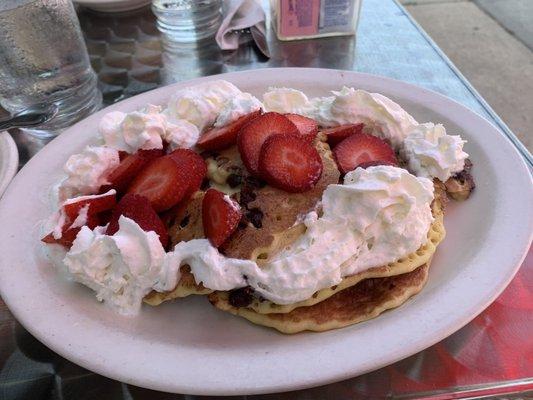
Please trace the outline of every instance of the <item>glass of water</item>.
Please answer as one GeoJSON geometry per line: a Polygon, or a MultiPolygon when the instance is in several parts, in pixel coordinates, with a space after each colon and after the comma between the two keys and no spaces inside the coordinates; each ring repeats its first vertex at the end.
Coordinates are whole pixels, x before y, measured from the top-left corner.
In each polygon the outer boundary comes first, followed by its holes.
{"type": "Polygon", "coordinates": [[[38,103],[55,103],[59,109],[57,115],[45,124],[36,129],[27,129],[24,131],[43,138],[55,136],[64,129],[94,112],[101,106],[102,97],[97,87],[97,77],[90,65],[88,54],[75,11],[71,0],[0,0],[0,104],[9,112],[14,113],[38,103]]]}

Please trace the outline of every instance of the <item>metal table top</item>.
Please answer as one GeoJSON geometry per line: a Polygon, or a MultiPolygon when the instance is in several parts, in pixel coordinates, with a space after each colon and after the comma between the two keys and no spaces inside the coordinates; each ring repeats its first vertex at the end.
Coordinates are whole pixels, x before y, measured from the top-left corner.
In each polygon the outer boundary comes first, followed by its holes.
{"type": "MultiPolygon", "coordinates": [[[[398,3],[392,0],[364,0],[357,37],[339,37],[290,42],[278,42],[269,26],[268,38],[272,59],[264,59],[251,43],[234,52],[221,52],[215,45],[169,53],[163,51],[152,12],[147,8],[124,15],[98,14],[80,8],[79,15],[85,35],[93,67],[97,71],[106,105],[168,83],[208,75],[239,70],[281,66],[334,68],[364,72],[387,76],[422,86],[449,96],[493,122],[515,143],[516,138],[460,73],[398,3]]],[[[427,398],[449,398],[481,396],[533,397],[533,289],[533,253],[531,249],[519,273],[500,297],[472,322],[445,340],[413,356],[377,371],[344,381],[317,388],[281,394],[245,397],[256,399],[281,398],[286,399],[427,398]]],[[[42,345],[19,325],[0,298],[0,399],[190,399],[194,396],[166,394],[128,385],[102,377],[67,361],[42,345]]],[[[23,164],[45,144],[37,140],[17,134],[16,139],[23,164]]],[[[268,9],[268,2],[263,0],[263,6],[268,9]]]]}

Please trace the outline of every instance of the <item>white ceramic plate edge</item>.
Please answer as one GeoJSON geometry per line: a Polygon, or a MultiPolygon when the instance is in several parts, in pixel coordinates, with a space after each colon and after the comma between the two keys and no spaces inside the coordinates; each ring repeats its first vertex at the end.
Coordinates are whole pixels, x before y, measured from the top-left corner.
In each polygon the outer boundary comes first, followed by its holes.
{"type": "MultiPolygon", "coordinates": [[[[531,242],[531,233],[528,238],[524,236],[519,244],[522,250],[520,254],[515,253],[509,263],[513,264],[494,284],[494,288],[489,294],[479,297],[475,303],[470,304],[467,311],[441,327],[437,334],[405,344],[392,358],[388,353],[356,366],[344,366],[335,371],[326,371],[319,377],[314,376],[310,379],[304,379],[300,376],[291,380],[283,379],[269,383],[262,380],[255,382],[245,382],[239,387],[221,382],[218,386],[204,387],[200,387],[196,384],[189,385],[183,382],[155,382],[141,377],[131,378],[131,371],[122,372],[110,364],[98,364],[89,360],[80,358],[62,346],[58,340],[44,336],[37,330],[33,328],[31,322],[17,303],[7,296],[5,300],[8,305],[30,332],[55,351],[77,363],[104,375],[127,382],[160,390],[200,394],[226,394],[259,393],[298,389],[332,382],[370,371],[399,360],[417,352],[441,340],[469,322],[496,298],[510,281],[516,272],[526,254],[527,247],[531,242]]],[[[378,81],[393,91],[412,90],[411,85],[389,79],[345,71],[298,69],[299,74],[317,73],[326,74],[344,74],[371,81],[378,81]]],[[[458,115],[464,115],[465,109],[460,105],[443,96],[424,89],[415,88],[420,93],[432,96],[437,106],[442,105],[456,109],[458,115]]],[[[147,102],[145,94],[127,100],[120,105],[135,107],[147,102]]],[[[251,79],[256,71],[227,74],[221,77],[228,79],[247,78],[247,73],[251,79]]],[[[278,74],[282,76],[295,71],[290,69],[277,69],[275,70],[260,70],[261,74],[278,74]]],[[[515,165],[521,174],[527,174],[530,184],[532,179],[522,159],[515,165]]],[[[506,141],[501,141],[501,146],[507,146],[506,151],[513,153],[515,158],[520,157],[517,151],[506,141]]],[[[491,126],[489,122],[469,111],[476,123],[491,126]]],[[[52,141],[57,142],[56,149],[63,142],[68,143],[67,133],[52,141]]],[[[162,88],[152,92],[151,97],[156,98],[159,94],[169,89],[162,88]]],[[[219,78],[215,76],[187,82],[188,85],[200,80],[207,80],[219,78]]],[[[24,174],[20,175],[13,182],[24,179],[24,174]]],[[[73,131],[84,123],[82,122],[68,131],[73,131]]],[[[340,360],[340,364],[346,364],[346,360],[340,360]]],[[[15,189],[11,186],[7,193],[15,189]]],[[[7,289],[2,286],[2,292],[7,289]]],[[[37,161],[31,160],[29,164],[37,161]]],[[[46,148],[42,151],[50,151],[46,148]]]]}
{"type": "Polygon", "coordinates": [[[15,175],[17,171],[19,159],[18,156],[18,150],[15,142],[7,131],[0,132],[0,181],[0,198],[15,175]]]}
{"type": "Polygon", "coordinates": [[[120,12],[131,11],[136,10],[151,4],[151,0],[72,0],[77,4],[90,9],[101,12],[120,12]]]}

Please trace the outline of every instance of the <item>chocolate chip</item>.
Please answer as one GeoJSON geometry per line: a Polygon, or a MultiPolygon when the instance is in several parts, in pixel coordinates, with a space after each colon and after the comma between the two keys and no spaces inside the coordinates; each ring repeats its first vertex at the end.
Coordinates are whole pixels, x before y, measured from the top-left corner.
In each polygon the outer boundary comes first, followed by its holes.
{"type": "Polygon", "coordinates": [[[469,173],[473,166],[473,165],[470,159],[467,158],[465,161],[464,168],[464,172],[465,170],[468,174],[469,173]]]}
{"type": "Polygon", "coordinates": [[[256,195],[251,187],[245,184],[241,189],[239,201],[239,203],[242,207],[247,208],[248,204],[256,199],[256,195]]]}
{"type": "Polygon", "coordinates": [[[220,167],[230,162],[230,159],[227,157],[218,157],[216,158],[217,166],[220,167]]]}
{"type": "Polygon", "coordinates": [[[249,286],[243,288],[232,290],[229,295],[229,303],[234,307],[246,307],[252,303],[254,290],[249,286]]]}
{"type": "Polygon", "coordinates": [[[251,176],[247,176],[245,179],[246,184],[252,187],[253,188],[262,188],[267,185],[266,184],[265,182],[255,177],[251,176]]]}
{"type": "Polygon", "coordinates": [[[232,173],[228,176],[227,180],[227,184],[232,188],[234,188],[238,186],[242,183],[242,175],[234,174],[236,173],[232,173]]]}
{"type": "Polygon", "coordinates": [[[262,223],[263,213],[260,209],[256,208],[253,208],[246,213],[246,218],[252,223],[254,227],[258,228],[262,228],[262,223]]]}
{"type": "Polygon", "coordinates": [[[229,173],[230,172],[239,175],[243,176],[243,171],[241,167],[234,165],[232,165],[227,169],[229,173]]]}
{"type": "Polygon", "coordinates": [[[201,151],[200,156],[204,159],[211,158],[215,158],[219,156],[219,154],[215,152],[207,150],[202,152],[201,151]]]}
{"type": "Polygon", "coordinates": [[[190,215],[186,215],[180,222],[180,227],[182,228],[186,227],[189,223],[190,219],[190,215]]]}
{"type": "Polygon", "coordinates": [[[205,178],[204,178],[202,182],[201,189],[202,191],[206,191],[210,186],[210,184],[209,179],[205,178]]]}

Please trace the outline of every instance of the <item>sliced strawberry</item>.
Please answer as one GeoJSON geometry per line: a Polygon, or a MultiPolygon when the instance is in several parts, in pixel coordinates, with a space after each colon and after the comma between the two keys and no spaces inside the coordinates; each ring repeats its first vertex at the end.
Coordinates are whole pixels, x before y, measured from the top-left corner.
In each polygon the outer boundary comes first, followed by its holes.
{"type": "Polygon", "coordinates": [[[151,205],[149,200],[143,196],[132,194],[126,194],[120,201],[114,209],[108,226],[106,232],[107,235],[114,235],[119,229],[119,220],[120,216],[124,216],[133,220],[146,232],[153,231],[158,235],[162,245],[166,248],[169,239],[167,231],[163,223],[151,205]]]}
{"type": "Polygon", "coordinates": [[[312,188],[320,178],[323,167],[321,158],[316,149],[302,138],[295,136],[278,134],[270,137],[266,140],[262,148],[259,163],[259,168],[263,177],[271,186],[290,192],[303,192],[312,188]]]}
{"type": "MultiPolygon", "coordinates": [[[[70,227],[73,222],[68,222],[63,226],[62,231],[61,237],[57,239],[53,236],[53,231],[40,240],[46,243],[52,244],[53,243],[62,245],[70,249],[77,235],[81,229],[81,227],[70,227]]],[[[93,229],[99,225],[99,219],[97,215],[87,214],[87,220],[85,225],[91,229],[93,229]]]]}
{"type": "Polygon", "coordinates": [[[318,125],[315,120],[296,114],[284,114],[289,120],[295,124],[300,134],[307,142],[311,143],[315,138],[318,132],[318,125]]]}
{"type": "Polygon", "coordinates": [[[186,195],[185,194],[186,199],[199,190],[207,171],[207,167],[205,161],[200,155],[189,149],[178,149],[167,155],[174,160],[180,169],[187,171],[186,173],[190,180],[186,195]]]}
{"type": "Polygon", "coordinates": [[[119,155],[119,160],[121,161],[129,155],[129,153],[125,151],[118,151],[119,155]]]}
{"type": "Polygon", "coordinates": [[[272,112],[268,112],[255,119],[243,127],[238,136],[237,141],[238,147],[243,163],[251,174],[259,177],[260,173],[258,165],[260,152],[263,144],[267,138],[275,134],[299,135],[299,132],[295,124],[291,122],[288,118],[278,113],[272,112]]]}
{"type": "Polygon", "coordinates": [[[110,189],[114,189],[119,193],[123,193],[132,181],[139,173],[147,163],[149,161],[137,154],[128,154],[110,174],[107,178],[109,184],[103,185],[100,189],[100,193],[105,192],[110,189]]]}
{"type": "Polygon", "coordinates": [[[98,214],[99,222],[99,226],[103,226],[107,225],[110,221],[112,214],[113,210],[112,209],[100,213],[98,214]]]}
{"type": "Polygon", "coordinates": [[[239,204],[231,199],[226,199],[223,193],[214,189],[209,189],[205,194],[202,203],[202,217],[204,232],[205,235],[215,247],[218,247],[227,240],[237,227],[242,215],[239,204]]]}
{"type": "Polygon", "coordinates": [[[364,124],[361,123],[357,124],[342,125],[337,127],[327,129],[320,131],[325,134],[326,134],[328,143],[332,148],[339,143],[348,137],[354,134],[362,133],[363,127],[364,129],[364,124]]]}
{"type": "Polygon", "coordinates": [[[202,134],[196,145],[205,150],[216,151],[227,148],[236,143],[237,137],[243,126],[261,115],[262,111],[258,110],[243,116],[223,127],[215,127],[202,134]]]}
{"type": "Polygon", "coordinates": [[[153,160],[153,159],[161,157],[165,155],[165,151],[162,149],[154,149],[144,150],[140,149],[142,150],[138,150],[137,154],[141,157],[147,160],[153,160]]]}
{"type": "Polygon", "coordinates": [[[377,137],[367,134],[361,133],[359,134],[350,136],[345,139],[334,148],[333,152],[339,169],[343,174],[353,170],[362,164],[372,161],[379,161],[383,163],[390,163],[393,165],[399,165],[393,149],[383,140],[377,137]]]}
{"type": "Polygon", "coordinates": [[[365,169],[369,167],[376,166],[384,165],[393,166],[397,166],[397,165],[389,161],[384,161],[378,160],[376,161],[372,161],[364,162],[358,165],[358,167],[365,169]]]}
{"type": "Polygon", "coordinates": [[[89,215],[94,215],[113,208],[116,203],[116,192],[109,192],[101,195],[91,196],[84,196],[77,199],[76,198],[68,200],[63,204],[63,210],[70,221],[74,221],[82,208],[88,205],[89,207],[87,213],[89,215]]]}
{"type": "Polygon", "coordinates": [[[165,156],[151,161],[133,180],[128,189],[127,193],[140,195],[146,197],[152,205],[155,211],[159,212],[167,210],[183,199],[186,194],[190,184],[190,176],[187,175],[187,170],[178,167],[177,163],[169,156],[165,156]]]}

